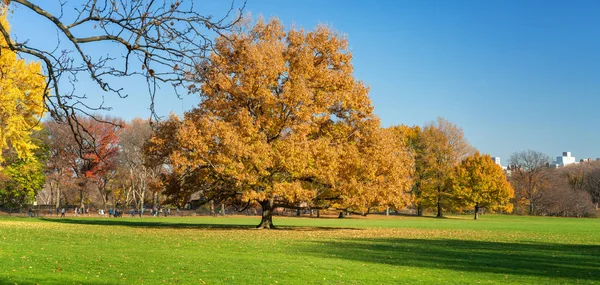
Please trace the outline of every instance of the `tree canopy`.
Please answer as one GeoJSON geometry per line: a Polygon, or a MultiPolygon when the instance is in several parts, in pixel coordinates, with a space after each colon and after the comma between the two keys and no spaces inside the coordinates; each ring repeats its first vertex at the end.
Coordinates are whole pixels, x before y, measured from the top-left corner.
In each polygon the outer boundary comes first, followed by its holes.
{"type": "MultiPolygon", "coordinates": [[[[10,146],[16,152],[17,156],[23,159],[34,159],[32,150],[37,147],[32,142],[30,137],[33,131],[40,130],[41,126],[40,121],[44,114],[45,77],[41,74],[41,64],[27,61],[17,58],[17,54],[9,49],[5,40],[0,37],[0,155],[0,164],[4,159],[1,152],[10,146]]],[[[6,11],[0,8],[0,24],[6,29],[10,29],[6,18],[6,11]]]]}
{"type": "Polygon", "coordinates": [[[334,207],[351,211],[368,211],[373,204],[406,204],[408,197],[402,193],[409,189],[412,160],[405,147],[380,128],[379,121],[374,115],[366,86],[352,76],[353,69],[346,39],[325,26],[319,26],[313,32],[295,28],[286,32],[278,20],[264,21],[260,19],[253,27],[242,26],[234,33],[216,40],[215,51],[208,60],[197,66],[195,76],[197,83],[189,86],[190,91],[199,95],[201,99],[199,106],[186,114],[179,124],[174,117],[169,126],[176,126],[176,146],[159,136],[153,138],[149,152],[158,152],[161,147],[171,148],[168,154],[176,184],[174,188],[187,184],[203,185],[204,196],[224,196],[235,197],[249,203],[256,200],[263,208],[263,219],[260,227],[271,228],[271,212],[274,207],[334,207]]]}
{"type": "Polygon", "coordinates": [[[493,161],[488,154],[481,155],[477,150],[473,155],[467,157],[456,166],[449,178],[449,182],[455,195],[455,199],[463,206],[470,207],[474,207],[474,215],[477,220],[480,207],[485,207],[493,210],[500,209],[508,212],[512,212],[512,205],[510,199],[514,197],[514,191],[508,182],[502,168],[493,161]]]}

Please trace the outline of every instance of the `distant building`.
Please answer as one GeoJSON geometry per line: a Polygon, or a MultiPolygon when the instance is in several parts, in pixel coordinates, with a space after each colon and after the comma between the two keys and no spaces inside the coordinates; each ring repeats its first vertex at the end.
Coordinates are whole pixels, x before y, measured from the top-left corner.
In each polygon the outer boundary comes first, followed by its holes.
{"type": "Polygon", "coordinates": [[[558,167],[561,167],[566,166],[570,164],[577,163],[576,158],[572,156],[571,157],[571,152],[563,152],[562,155],[557,157],[555,162],[552,164],[554,164],[558,167]]]}
{"type": "Polygon", "coordinates": [[[497,165],[501,165],[500,158],[501,157],[491,157],[491,158],[497,165]]]}

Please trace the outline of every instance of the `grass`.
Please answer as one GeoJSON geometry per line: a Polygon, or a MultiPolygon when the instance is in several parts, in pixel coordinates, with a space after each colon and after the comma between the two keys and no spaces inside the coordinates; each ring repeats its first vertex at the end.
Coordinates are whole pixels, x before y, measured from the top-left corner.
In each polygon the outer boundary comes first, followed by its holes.
{"type": "Polygon", "coordinates": [[[459,216],[443,219],[408,217],[377,217],[344,219],[274,218],[279,230],[256,230],[252,227],[259,222],[258,217],[136,218],[83,218],[49,219],[0,217],[0,284],[9,284],[415,284],[463,284],[467,283],[488,284],[600,284],[600,219],[578,219],[487,215],[474,222],[470,216],[459,216]]]}

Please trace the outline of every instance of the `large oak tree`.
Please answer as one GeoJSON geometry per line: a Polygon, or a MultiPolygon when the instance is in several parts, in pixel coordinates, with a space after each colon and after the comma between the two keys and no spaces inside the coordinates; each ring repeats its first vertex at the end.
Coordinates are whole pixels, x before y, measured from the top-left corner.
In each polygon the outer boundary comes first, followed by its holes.
{"type": "Polygon", "coordinates": [[[166,154],[172,166],[171,188],[201,188],[205,197],[233,197],[248,203],[257,202],[262,207],[263,216],[259,228],[272,228],[272,210],[277,207],[301,208],[305,207],[330,208],[366,212],[374,205],[405,204],[408,197],[403,193],[409,189],[411,160],[405,148],[387,145],[394,140],[379,127],[379,120],[373,115],[367,87],[352,76],[353,69],[346,39],[323,25],[312,31],[293,29],[286,32],[277,19],[266,22],[259,19],[253,27],[241,27],[234,34],[216,39],[215,51],[208,60],[197,66],[194,76],[196,83],[188,87],[190,91],[199,95],[201,99],[199,106],[186,114],[182,121],[172,118],[159,133],[174,137],[155,136],[150,143],[149,152],[166,154]]]}

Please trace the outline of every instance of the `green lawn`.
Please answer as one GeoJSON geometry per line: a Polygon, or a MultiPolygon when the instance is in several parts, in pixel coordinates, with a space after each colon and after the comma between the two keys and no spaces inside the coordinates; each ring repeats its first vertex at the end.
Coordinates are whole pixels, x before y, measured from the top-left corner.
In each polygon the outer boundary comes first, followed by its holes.
{"type": "Polygon", "coordinates": [[[475,222],[469,215],[443,219],[408,217],[379,217],[340,219],[274,218],[279,230],[256,230],[252,227],[259,222],[259,217],[137,218],[53,218],[49,219],[0,217],[0,284],[259,284],[497,284],[562,284],[567,283],[600,284],[600,219],[547,218],[485,215],[475,222]]]}

